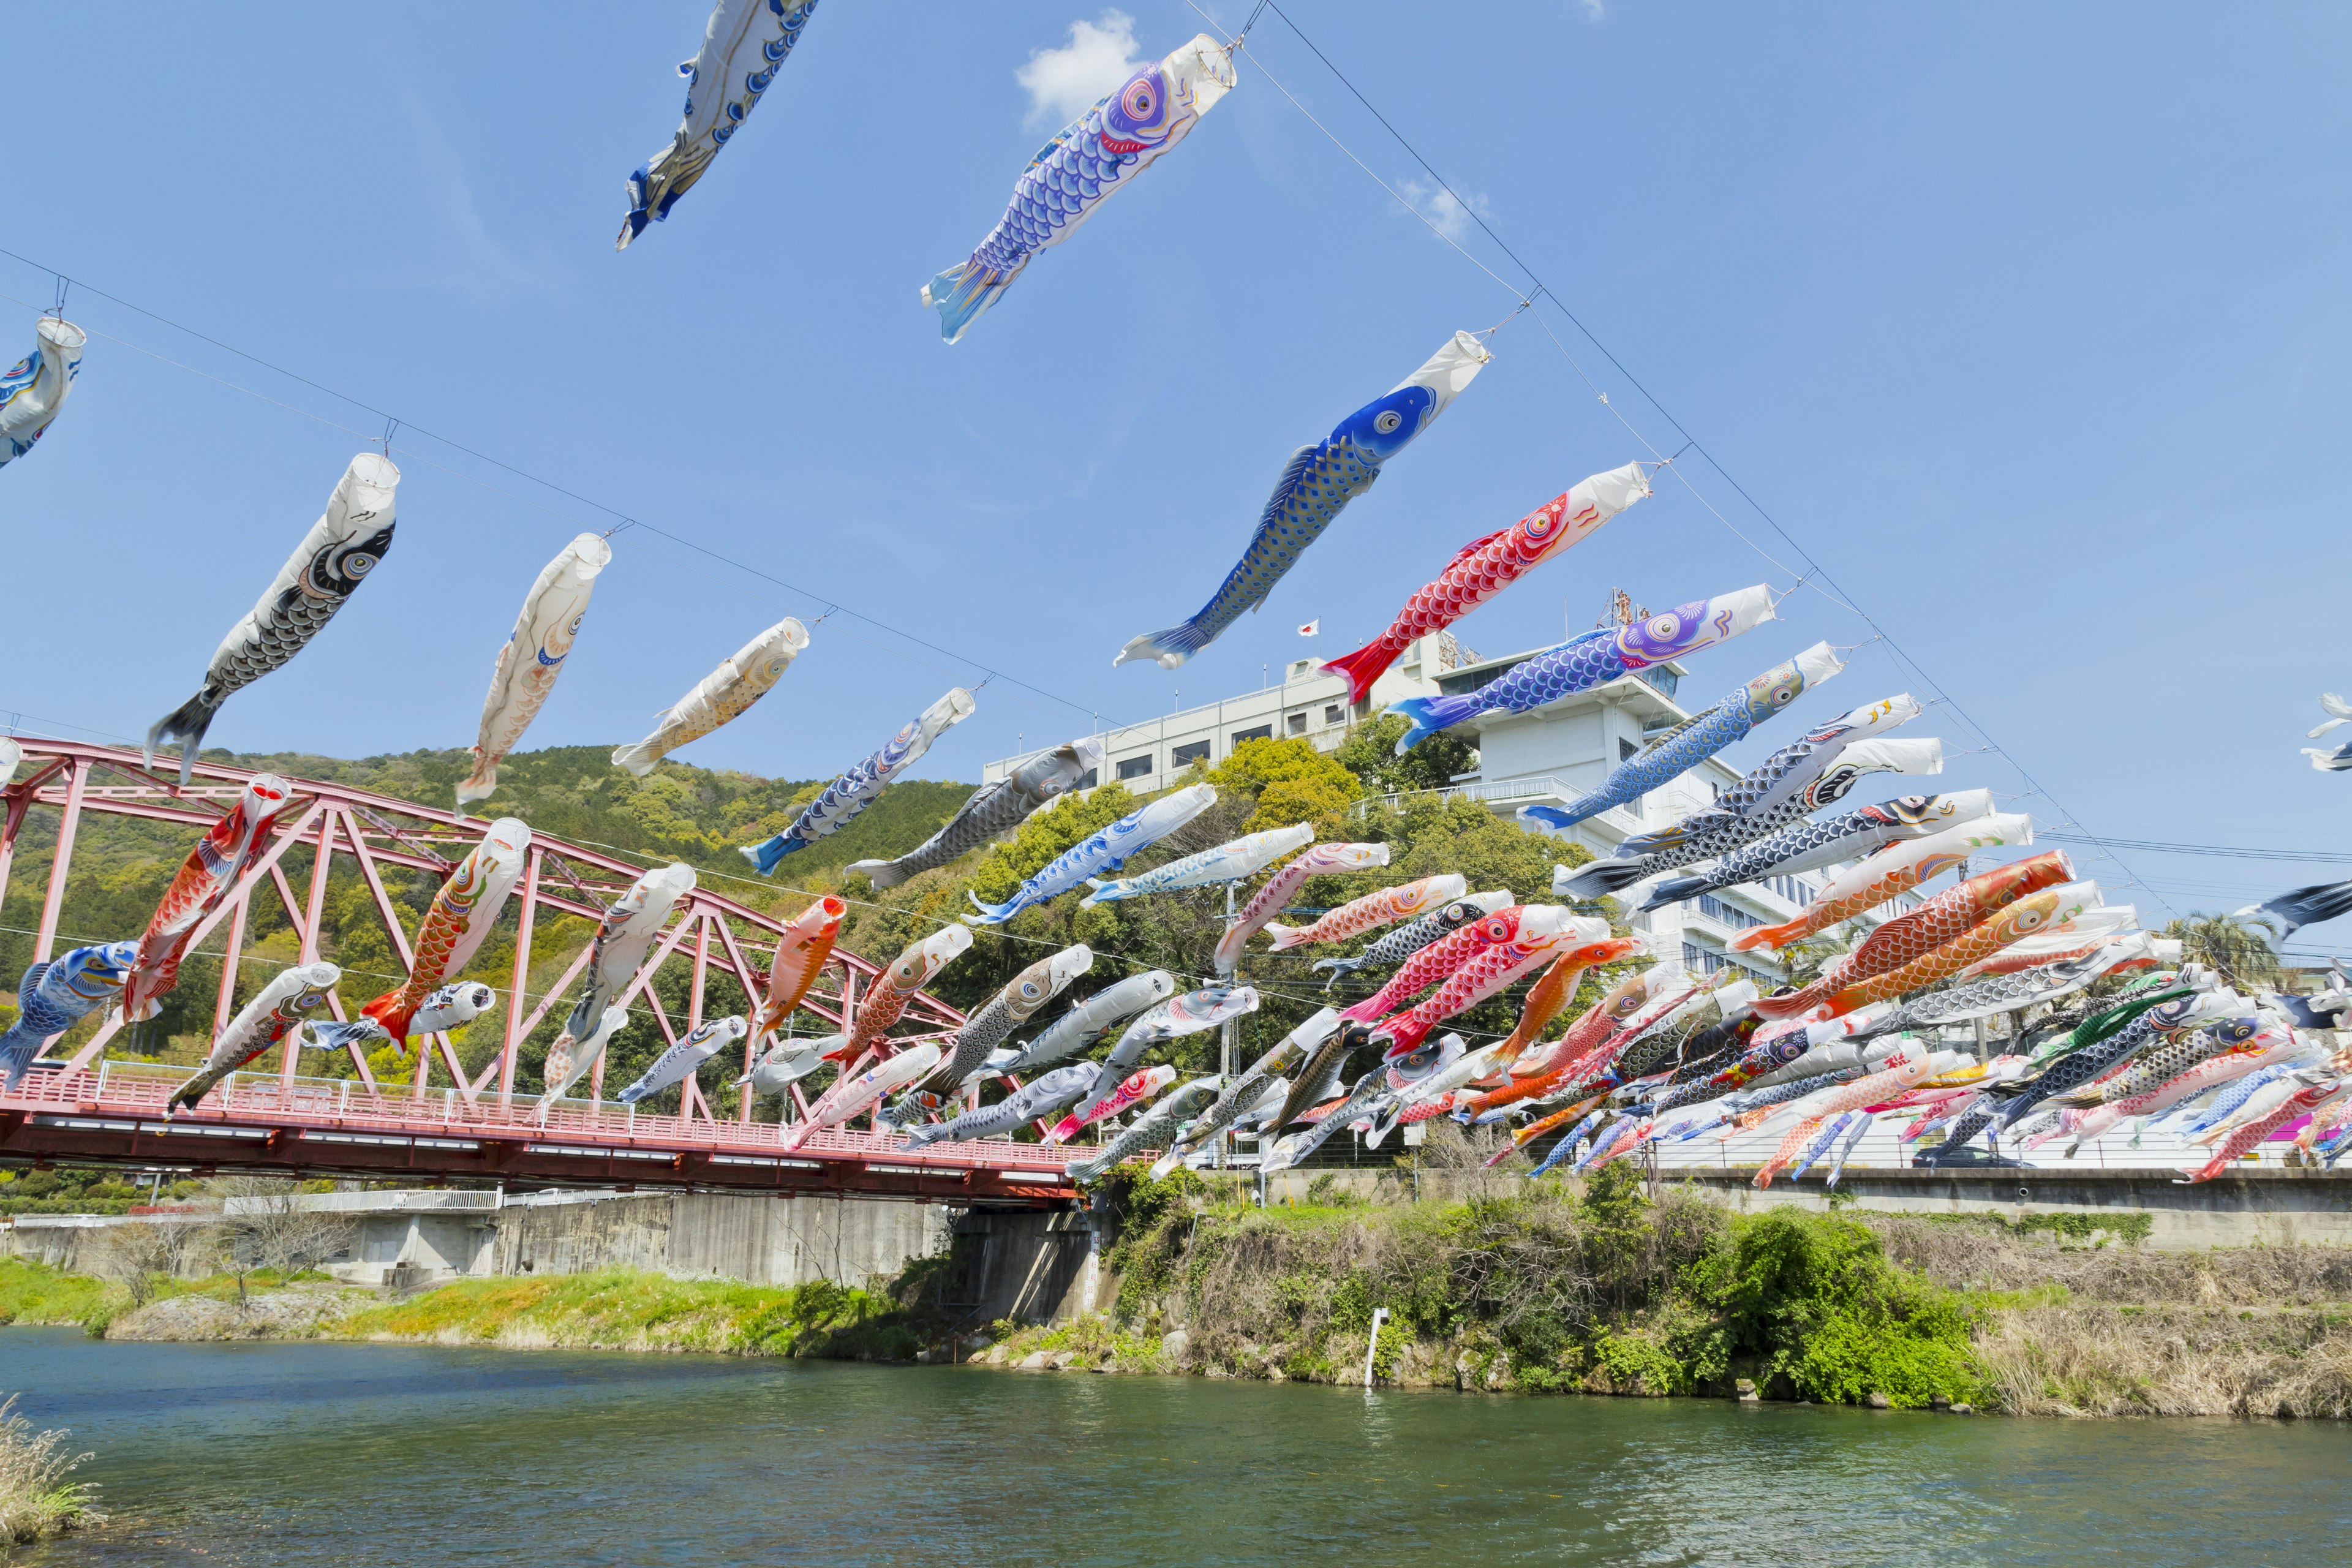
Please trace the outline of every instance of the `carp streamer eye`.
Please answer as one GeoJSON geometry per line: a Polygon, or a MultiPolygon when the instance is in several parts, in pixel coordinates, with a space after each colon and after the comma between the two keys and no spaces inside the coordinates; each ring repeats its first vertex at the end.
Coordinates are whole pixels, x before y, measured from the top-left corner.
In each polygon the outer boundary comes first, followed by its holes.
{"type": "Polygon", "coordinates": [[[1488,921],[1486,928],[1486,935],[1489,941],[1499,942],[1506,940],[1510,935],[1508,923],[1499,920],[1488,921]]]}
{"type": "Polygon", "coordinates": [[[364,553],[355,553],[345,558],[342,563],[343,574],[354,579],[365,576],[378,562],[375,556],[364,553]]]}
{"type": "Polygon", "coordinates": [[[1121,99],[1121,110],[1131,120],[1141,122],[1150,121],[1157,110],[1159,100],[1156,84],[1147,78],[1131,83],[1121,99]]]}
{"type": "Polygon", "coordinates": [[[1375,416],[1374,427],[1381,435],[1392,434],[1401,427],[1403,421],[1401,414],[1393,410],[1387,410],[1375,416]]]}

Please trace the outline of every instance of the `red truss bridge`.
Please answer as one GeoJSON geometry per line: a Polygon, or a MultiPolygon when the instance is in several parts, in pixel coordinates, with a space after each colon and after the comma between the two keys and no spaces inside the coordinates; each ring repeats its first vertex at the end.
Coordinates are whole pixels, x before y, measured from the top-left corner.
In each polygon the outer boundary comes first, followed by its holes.
{"type": "MultiPolygon", "coordinates": [[[[751,1121],[751,1097],[723,1118],[688,1078],[677,1115],[656,1115],[601,1100],[604,1062],[594,1064],[587,1100],[560,1100],[540,1114],[535,1095],[514,1089],[519,1048],[573,986],[591,956],[586,940],[553,984],[533,1000],[527,989],[534,924],[548,910],[596,921],[645,868],[535,832],[515,894],[517,955],[501,997],[504,1036],[497,1057],[470,1075],[446,1033],[423,1037],[412,1083],[379,1086],[357,1046],[348,1048],[356,1078],[302,1077],[290,1038],[274,1068],[234,1073],[194,1110],[165,1119],[168,1094],[194,1069],[98,1059],[121,1024],[113,1012],[61,1062],[46,1058],[0,1105],[0,1159],[151,1164],[376,1178],[477,1176],[535,1183],[835,1192],[1005,1205],[1066,1202],[1075,1192],[1064,1167],[1085,1151],[994,1142],[943,1142],[909,1152],[891,1134],[828,1129],[786,1154],[779,1125],[751,1121]]],[[[230,1020],[253,900],[277,900],[300,943],[297,963],[316,962],[330,878],[341,857],[362,877],[402,966],[414,963],[405,931],[383,880],[387,866],[446,876],[480,837],[486,823],[372,792],[319,781],[291,780],[295,794],[270,842],[188,946],[222,958],[213,1032],[230,1020]],[[298,846],[311,851],[300,894],[281,862],[298,846]]],[[[19,737],[24,760],[0,795],[0,897],[5,895],[24,826],[36,810],[58,814],[33,962],[53,958],[78,831],[90,813],[182,823],[199,836],[231,807],[253,773],[198,761],[190,785],[144,764],[138,751],[19,737]]],[[[656,1004],[647,1010],[669,1043],[702,1023],[707,979],[715,966],[754,999],[762,994],[781,921],[698,885],[679,905],[618,1005],[629,1006],[667,964],[690,965],[688,1005],[682,1024],[656,1004]]],[[[840,1030],[879,968],[838,948],[802,1006],[840,1030]]],[[[952,1035],[964,1016],[925,993],[908,1005],[898,1047],[952,1035]]],[[[128,932],[89,933],[79,940],[130,940],[128,932]]]]}

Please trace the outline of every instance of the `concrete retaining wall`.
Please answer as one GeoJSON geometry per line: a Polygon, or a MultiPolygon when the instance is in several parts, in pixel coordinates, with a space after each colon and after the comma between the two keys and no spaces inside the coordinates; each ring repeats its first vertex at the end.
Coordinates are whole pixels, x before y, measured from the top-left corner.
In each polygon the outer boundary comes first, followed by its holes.
{"type": "MultiPolygon", "coordinates": [[[[2240,1170],[2193,1186],[2177,1185],[2171,1171],[1925,1170],[1847,1170],[1837,1189],[1859,1208],[1933,1214],[1997,1214],[2011,1222],[2036,1215],[2074,1214],[2093,1218],[2141,1213],[2152,1223],[2147,1245],[2164,1249],[2195,1249],[2262,1244],[2352,1245],[2352,1174],[2294,1169],[2240,1170]]],[[[1744,1172],[1717,1173],[1700,1171],[1668,1172],[1667,1181],[1686,1179],[1733,1207],[1746,1211],[1790,1204],[1819,1208],[1829,1205],[1828,1192],[1820,1182],[1780,1183],[1759,1192],[1744,1172]]]]}
{"type": "Polygon", "coordinates": [[[908,1261],[941,1251],[948,1246],[950,1211],[939,1205],[815,1195],[766,1196],[718,1194],[565,1194],[510,1202],[498,1212],[484,1266],[467,1270],[497,1274],[574,1273],[620,1266],[688,1277],[730,1278],[764,1285],[792,1286],[823,1279],[851,1286],[898,1274],[908,1261]]]}
{"type": "Polygon", "coordinates": [[[1099,1238],[1084,1210],[1046,1213],[969,1213],[956,1222],[943,1305],[978,1323],[1011,1318],[1027,1321],[1055,1321],[1110,1307],[1117,1285],[1102,1270],[1099,1238]]]}

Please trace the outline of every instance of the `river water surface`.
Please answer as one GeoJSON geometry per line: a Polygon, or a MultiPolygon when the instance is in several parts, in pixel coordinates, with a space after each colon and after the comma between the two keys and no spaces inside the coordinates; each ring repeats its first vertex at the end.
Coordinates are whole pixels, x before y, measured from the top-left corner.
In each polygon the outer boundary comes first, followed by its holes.
{"type": "Polygon", "coordinates": [[[2304,1564],[2328,1560],[2352,1525],[2352,1430],[2340,1424],[2023,1421],[1714,1402],[1486,1396],[1222,1382],[667,1356],[327,1344],[173,1345],[97,1342],[69,1330],[0,1329],[0,1382],[37,1426],[70,1426],[111,1522],[11,1560],[37,1564],[1151,1564],[1578,1563],[1587,1564],[2304,1564]]]}

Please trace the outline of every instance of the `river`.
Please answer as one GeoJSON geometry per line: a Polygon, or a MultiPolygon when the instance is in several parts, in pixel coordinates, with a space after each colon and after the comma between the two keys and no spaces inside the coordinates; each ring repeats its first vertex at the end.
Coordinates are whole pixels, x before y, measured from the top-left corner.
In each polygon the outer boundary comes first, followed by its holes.
{"type": "Polygon", "coordinates": [[[2031,1421],[1716,1402],[1486,1396],[1222,1382],[730,1359],[336,1344],[172,1345],[95,1342],[70,1330],[0,1330],[0,1382],[37,1426],[70,1426],[111,1522],[11,1560],[36,1564],[697,1564],[872,1565],[1362,1563],[1856,1564],[2310,1563],[2326,1559],[2351,1526],[2352,1432],[2341,1424],[2031,1421]]]}

